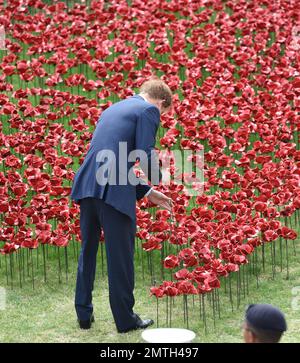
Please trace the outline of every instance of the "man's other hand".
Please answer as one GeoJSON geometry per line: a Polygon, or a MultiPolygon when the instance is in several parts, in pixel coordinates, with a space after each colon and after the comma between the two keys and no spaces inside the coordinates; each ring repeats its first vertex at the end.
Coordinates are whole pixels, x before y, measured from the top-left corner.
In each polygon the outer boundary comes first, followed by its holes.
{"type": "Polygon", "coordinates": [[[147,197],[150,202],[156,205],[166,209],[171,212],[172,210],[173,203],[172,199],[168,197],[162,193],[153,189],[152,189],[150,193],[147,197]]]}

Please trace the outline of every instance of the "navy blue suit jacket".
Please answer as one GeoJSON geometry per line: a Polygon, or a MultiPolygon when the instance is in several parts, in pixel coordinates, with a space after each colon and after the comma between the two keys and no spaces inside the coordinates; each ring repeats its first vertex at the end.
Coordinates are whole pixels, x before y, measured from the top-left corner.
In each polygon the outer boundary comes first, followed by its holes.
{"type": "Polygon", "coordinates": [[[124,100],[117,102],[102,112],[91,141],[90,147],[82,164],[74,177],[71,196],[74,201],[78,201],[83,198],[90,197],[102,199],[111,206],[134,219],[136,218],[136,201],[142,198],[150,188],[148,184],[140,180],[140,184],[134,185],[128,182],[128,176],[125,183],[124,174],[128,175],[133,174],[132,168],[135,162],[135,155],[133,150],[139,149],[147,152],[148,173],[147,177],[154,184],[158,184],[161,180],[161,175],[158,161],[154,155],[154,149],[156,138],[156,133],[159,126],[160,118],[160,113],[158,108],[154,105],[146,101],[140,95],[134,95],[124,100]],[[116,157],[114,164],[110,162],[114,158],[106,158],[105,150],[109,150],[113,152],[116,157]],[[124,142],[127,149],[119,155],[119,142],[124,142]],[[127,159],[130,152],[133,152],[129,162],[127,159]],[[150,168],[150,160],[153,160],[152,168],[150,168]],[[99,173],[101,167],[105,172],[99,173]],[[96,179],[97,172],[100,177],[100,179],[96,179]],[[116,183],[109,183],[112,179],[116,183]],[[155,174],[155,180],[151,177],[155,174]]]}

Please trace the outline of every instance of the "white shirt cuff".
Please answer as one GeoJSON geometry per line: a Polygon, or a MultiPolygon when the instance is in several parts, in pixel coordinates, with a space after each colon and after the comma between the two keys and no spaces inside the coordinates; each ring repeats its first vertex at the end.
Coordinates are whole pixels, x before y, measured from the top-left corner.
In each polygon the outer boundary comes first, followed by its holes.
{"type": "Polygon", "coordinates": [[[145,193],[144,197],[147,197],[151,192],[153,188],[154,187],[150,188],[146,194],[145,193]]]}

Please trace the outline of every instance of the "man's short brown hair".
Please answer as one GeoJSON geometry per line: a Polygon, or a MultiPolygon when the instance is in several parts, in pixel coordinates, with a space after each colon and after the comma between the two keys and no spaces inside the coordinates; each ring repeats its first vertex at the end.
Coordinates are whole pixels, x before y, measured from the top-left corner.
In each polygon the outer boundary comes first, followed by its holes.
{"type": "Polygon", "coordinates": [[[140,92],[148,94],[150,97],[156,100],[163,100],[162,106],[166,109],[170,107],[172,104],[172,93],[168,85],[164,82],[158,79],[150,79],[142,84],[141,89],[140,87],[140,92]]]}

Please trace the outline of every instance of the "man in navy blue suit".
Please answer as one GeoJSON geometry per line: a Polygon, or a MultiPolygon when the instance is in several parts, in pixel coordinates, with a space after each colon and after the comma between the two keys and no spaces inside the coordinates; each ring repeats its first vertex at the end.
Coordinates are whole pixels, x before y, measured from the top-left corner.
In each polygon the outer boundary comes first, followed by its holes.
{"type": "Polygon", "coordinates": [[[168,86],[159,79],[145,82],[140,89],[140,93],[118,102],[109,107],[102,113],[97,125],[87,154],[81,166],[74,177],[71,198],[80,204],[80,224],[82,244],[78,265],[75,300],[75,306],[79,324],[82,329],[89,329],[94,319],[92,300],[92,294],[95,276],[96,258],[99,243],[101,228],[104,232],[108,271],[110,305],[118,332],[122,333],[141,328],[145,328],[154,323],[151,319],[142,320],[138,315],[133,312],[134,301],[134,251],[136,228],[136,201],[146,196],[152,203],[170,210],[172,205],[171,199],[154,189],[145,182],[136,177],[132,167],[138,159],[142,168],[152,185],[157,185],[161,180],[161,173],[154,149],[161,114],[168,111],[171,107],[172,101],[172,94],[168,86]]]}

